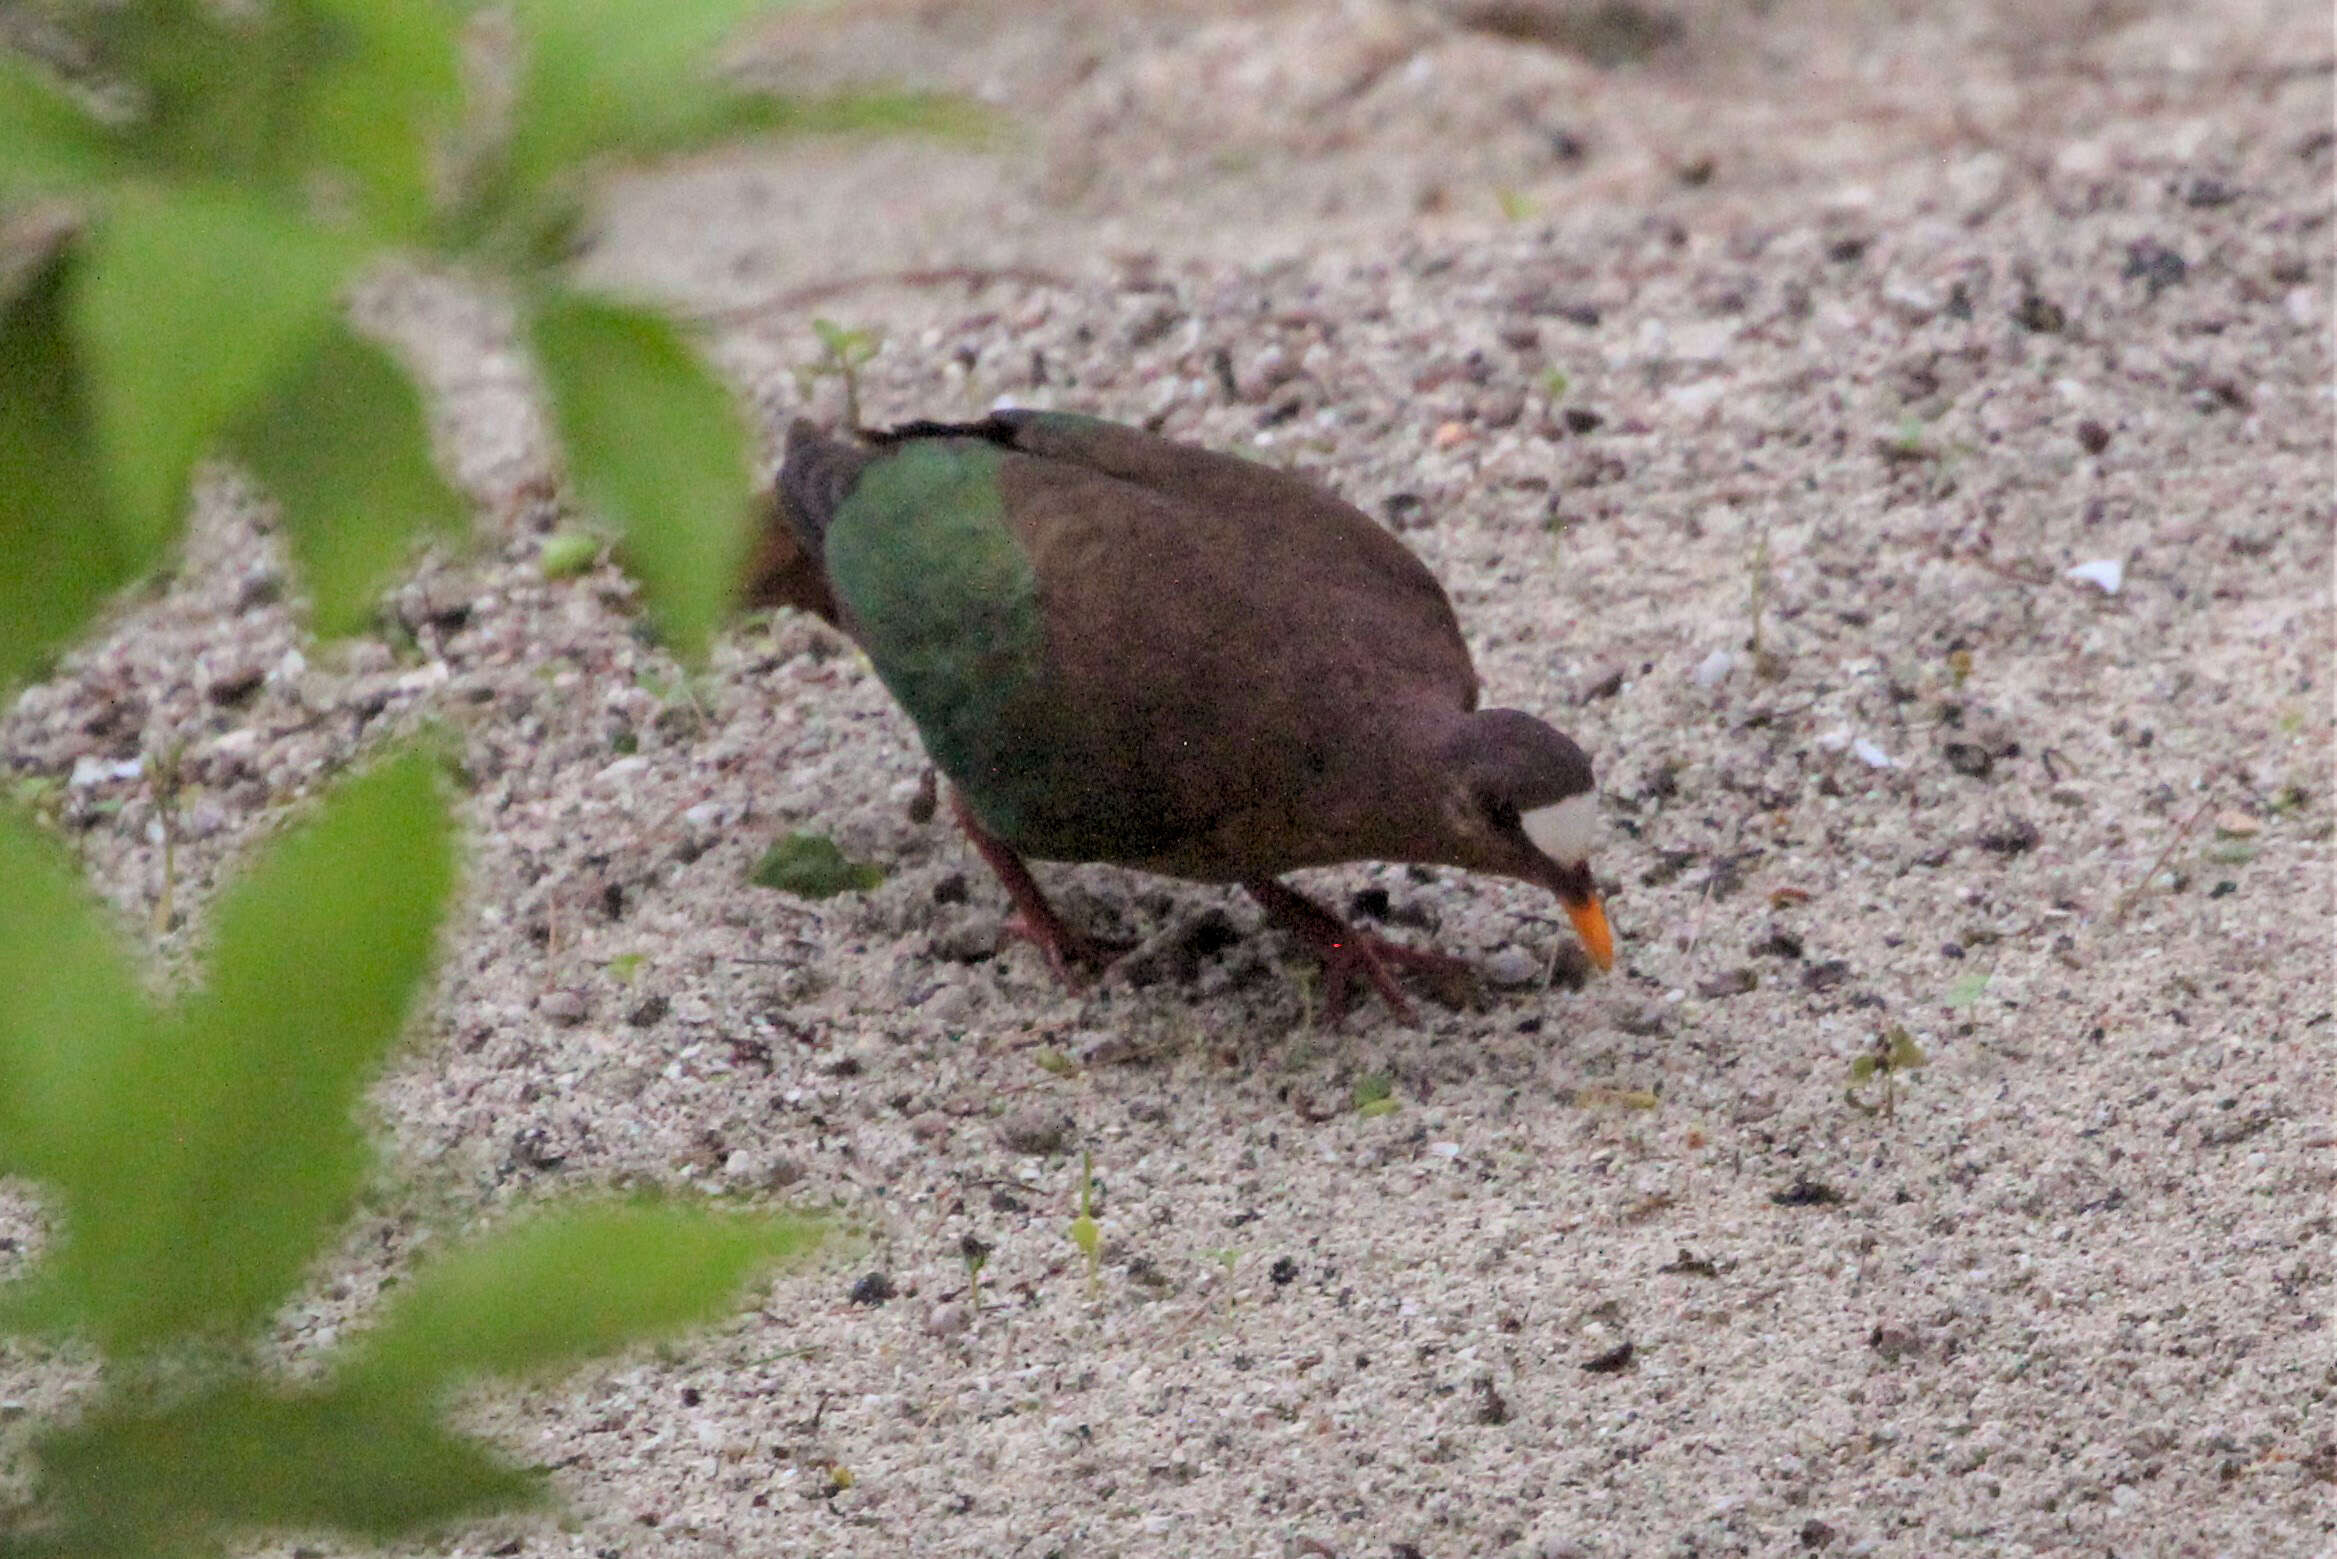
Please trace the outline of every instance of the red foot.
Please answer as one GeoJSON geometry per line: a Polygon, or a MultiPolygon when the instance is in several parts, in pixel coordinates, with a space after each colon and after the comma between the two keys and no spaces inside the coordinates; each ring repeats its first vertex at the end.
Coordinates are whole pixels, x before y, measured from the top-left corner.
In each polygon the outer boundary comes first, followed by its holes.
{"type": "Polygon", "coordinates": [[[1333,913],[1278,881],[1266,879],[1244,884],[1272,918],[1299,937],[1320,959],[1324,968],[1326,1026],[1336,1026],[1346,1013],[1350,989],[1360,980],[1368,982],[1401,1020],[1416,1022],[1415,1012],[1395,981],[1390,965],[1421,971],[1439,985],[1441,994],[1457,998],[1475,984],[1474,970],[1466,961],[1431,951],[1414,948],[1354,929],[1333,913]]]}
{"type": "Polygon", "coordinates": [[[951,791],[952,809],[963,831],[1004,886],[1018,913],[1001,928],[1006,935],[1028,941],[1038,948],[1059,980],[1068,990],[1079,991],[1085,982],[1081,971],[1100,971],[1127,948],[1077,931],[1054,911],[1017,851],[982,827],[954,786],[951,791]]]}

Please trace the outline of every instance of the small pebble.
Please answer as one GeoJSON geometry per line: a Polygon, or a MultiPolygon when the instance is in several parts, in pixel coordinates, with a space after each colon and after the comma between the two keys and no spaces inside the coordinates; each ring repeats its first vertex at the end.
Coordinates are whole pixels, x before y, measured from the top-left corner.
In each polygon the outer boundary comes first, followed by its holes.
{"type": "Polygon", "coordinates": [[[2075,582],[2093,584],[2106,595],[2115,596],[2121,591],[2125,564],[2119,559],[2102,559],[2085,562],[2065,571],[2064,577],[2075,582]]]}
{"type": "Polygon", "coordinates": [[[931,938],[932,953],[937,957],[960,963],[974,963],[994,957],[1000,945],[1003,930],[996,916],[988,913],[978,912],[953,917],[934,932],[931,938]]]}
{"type": "Polygon", "coordinates": [[[1514,989],[1530,985],[1537,981],[1541,972],[1541,962],[1524,949],[1513,944],[1502,947],[1486,959],[1482,967],[1486,980],[1497,988],[1514,989]]]}
{"type": "Polygon", "coordinates": [[[943,1337],[957,1336],[966,1330],[970,1318],[965,1306],[952,1302],[936,1304],[927,1315],[926,1328],[933,1335],[943,1337]]]}
{"type": "Polygon", "coordinates": [[[1951,741],[1943,745],[1942,754],[1951,769],[1960,774],[1977,779],[1988,779],[1993,767],[1993,755],[1984,747],[1974,742],[1951,741]]]}
{"type": "Polygon", "coordinates": [[[1073,1135],[1073,1122],[1061,1112],[1038,1108],[1015,1111],[1003,1119],[998,1126],[998,1139],[1010,1152],[1027,1155],[1055,1155],[1065,1150],[1073,1135]]]}
{"type": "Polygon", "coordinates": [[[1441,424],[1434,430],[1431,440],[1433,447],[1439,450],[1448,450],[1468,441],[1471,435],[1467,426],[1457,421],[1448,421],[1441,424]]]}
{"type": "Polygon", "coordinates": [[[1749,967],[1738,967],[1713,978],[1699,982],[1695,987],[1698,997],[1708,1000],[1723,999],[1751,992],[1759,986],[1758,974],[1749,967]]]}
{"type": "Polygon", "coordinates": [[[562,989],[545,993],[538,1001],[538,1009],[549,1022],[565,1027],[581,1023],[589,1013],[589,1006],[581,994],[572,990],[562,989]]]}

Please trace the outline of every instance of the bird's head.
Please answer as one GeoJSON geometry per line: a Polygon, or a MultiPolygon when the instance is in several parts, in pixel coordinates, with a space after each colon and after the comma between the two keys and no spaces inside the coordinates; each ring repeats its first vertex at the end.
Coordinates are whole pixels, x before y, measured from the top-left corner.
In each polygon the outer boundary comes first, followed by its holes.
{"type": "Polygon", "coordinates": [[[1520,710],[1492,709],[1469,714],[1445,745],[1443,756],[1453,785],[1446,806],[1447,821],[1465,857],[1456,863],[1544,886],[1559,897],[1591,960],[1603,971],[1613,966],[1613,936],[1588,862],[1600,831],[1591,761],[1570,737],[1520,710]]]}

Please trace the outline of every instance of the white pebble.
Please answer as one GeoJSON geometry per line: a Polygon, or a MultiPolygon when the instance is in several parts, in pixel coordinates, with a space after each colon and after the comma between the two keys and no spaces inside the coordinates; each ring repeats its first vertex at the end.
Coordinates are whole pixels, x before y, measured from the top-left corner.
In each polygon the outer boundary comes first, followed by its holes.
{"type": "Polygon", "coordinates": [[[2123,561],[2116,559],[2100,559],[2082,563],[2065,571],[2064,577],[2076,582],[2094,584],[2106,595],[2117,595],[2122,588],[2124,567],[2123,561]]]}

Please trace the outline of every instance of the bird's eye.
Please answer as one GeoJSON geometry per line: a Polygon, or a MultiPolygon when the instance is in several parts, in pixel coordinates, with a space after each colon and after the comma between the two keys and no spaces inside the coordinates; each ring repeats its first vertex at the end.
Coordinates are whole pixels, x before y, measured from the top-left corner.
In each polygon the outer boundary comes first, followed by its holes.
{"type": "Polygon", "coordinates": [[[1480,804],[1488,820],[1497,832],[1507,832],[1520,828],[1521,816],[1519,809],[1505,798],[1486,796],[1480,798],[1480,804]]]}

